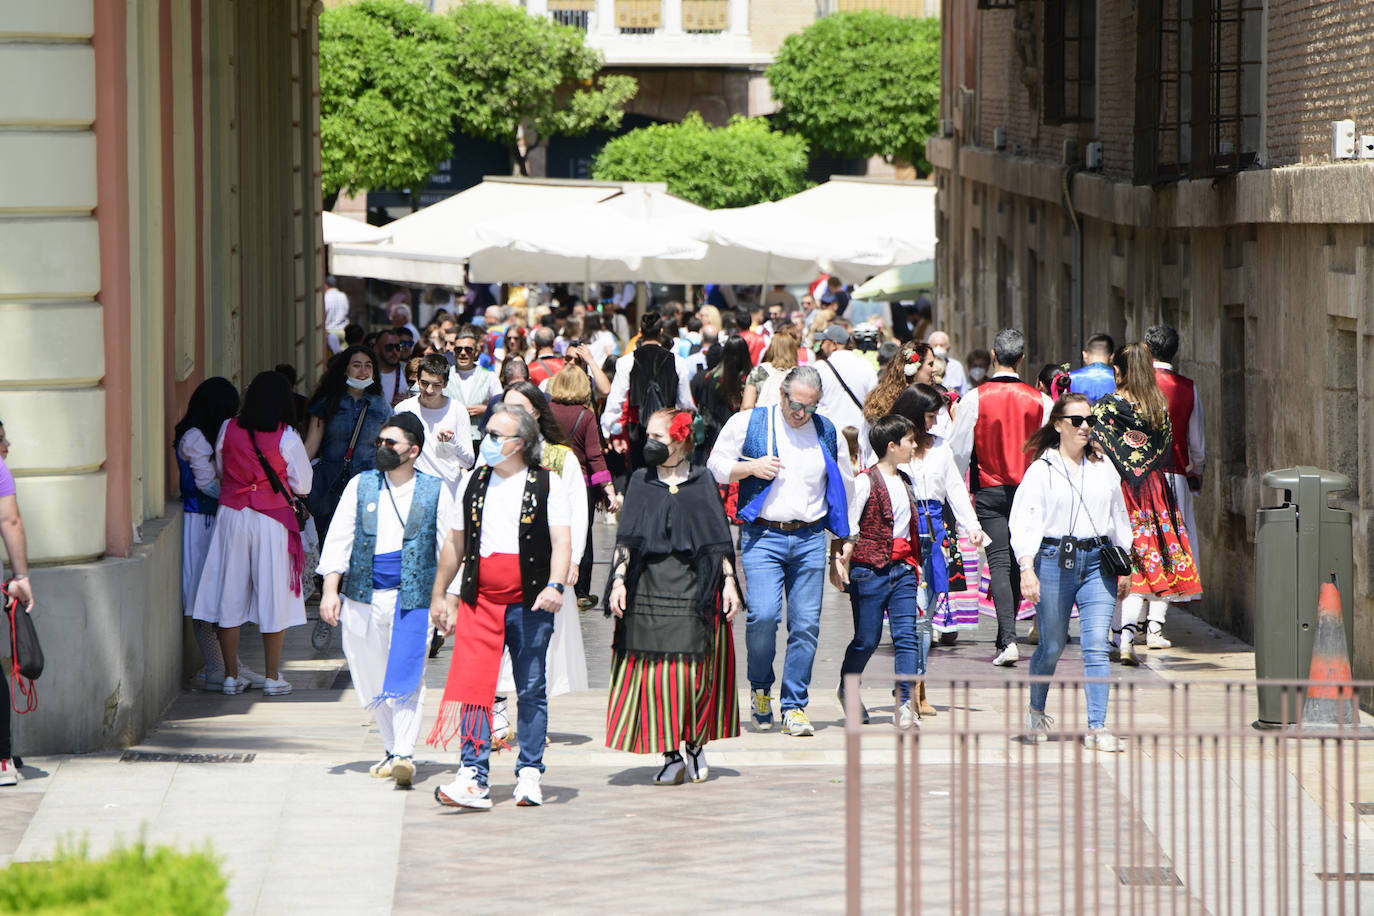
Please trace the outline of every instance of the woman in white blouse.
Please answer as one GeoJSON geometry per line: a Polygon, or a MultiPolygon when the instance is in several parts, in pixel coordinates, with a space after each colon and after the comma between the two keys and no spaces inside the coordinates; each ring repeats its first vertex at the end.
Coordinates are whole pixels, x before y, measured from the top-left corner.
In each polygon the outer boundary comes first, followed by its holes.
{"type": "MultiPolygon", "coordinates": [[[[1105,729],[1109,689],[1108,635],[1117,597],[1124,597],[1130,578],[1117,579],[1103,567],[1102,554],[1104,546],[1130,547],[1132,533],[1117,471],[1089,438],[1096,421],[1087,398],[1080,394],[1066,394],[1055,403],[1048,422],[1027,441],[1026,448],[1036,456],[1015,495],[1009,521],[1012,549],[1020,566],[1022,595],[1035,603],[1041,638],[1029,664],[1032,675],[1052,676],[1068,638],[1070,610],[1076,604],[1079,612],[1084,672],[1088,721],[1087,748],[1108,752],[1122,751],[1122,742],[1105,729]]],[[[1045,712],[1049,682],[1032,684],[1026,727],[1031,742],[1046,741],[1052,720],[1045,712]]]]}

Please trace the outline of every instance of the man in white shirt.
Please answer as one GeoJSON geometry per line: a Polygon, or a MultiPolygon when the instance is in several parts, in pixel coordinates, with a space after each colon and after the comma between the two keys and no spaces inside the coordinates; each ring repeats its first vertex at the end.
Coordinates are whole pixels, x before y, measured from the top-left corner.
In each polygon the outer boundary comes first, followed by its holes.
{"type": "Polygon", "coordinates": [[[327,342],[332,353],[341,352],[344,346],[344,329],[348,325],[350,305],[347,295],[336,287],[336,280],[332,275],[325,278],[325,289],[323,297],[324,313],[324,326],[328,336],[327,342]]]}
{"type": "Polygon", "coordinates": [[[374,778],[394,778],[398,785],[410,786],[415,770],[413,755],[423,714],[425,648],[429,641],[430,605],[438,555],[449,529],[438,520],[451,514],[452,493],[440,480],[415,470],[426,438],[420,420],[410,413],[393,416],[381,430],[375,470],[362,471],[348,482],[337,506],[322,548],[317,572],[325,578],[319,613],[330,626],[341,626],[343,647],[359,703],[374,712],[385,755],[369,769],[374,778]],[[348,573],[345,593],[340,595],[341,579],[348,573]]]}
{"type": "Polygon", "coordinates": [[[408,413],[420,418],[425,433],[424,446],[416,463],[416,470],[442,479],[450,491],[456,492],[463,471],[473,465],[475,456],[469,415],[466,407],[443,393],[449,377],[449,367],[445,358],[437,353],[431,353],[422,358],[417,382],[420,394],[400,402],[395,409],[395,414],[408,413]]]}
{"type": "Polygon", "coordinates": [[[950,342],[948,334],[941,330],[935,330],[928,336],[928,342],[937,358],[944,359],[946,363],[945,371],[943,377],[943,385],[947,390],[963,394],[967,379],[965,370],[961,362],[951,355],[949,350],[950,342]]]}
{"type": "Polygon", "coordinates": [[[394,329],[387,328],[379,333],[374,344],[374,353],[377,377],[383,389],[383,396],[392,408],[409,396],[409,388],[405,376],[400,354],[401,350],[399,335],[394,329]]]}
{"type": "Polygon", "coordinates": [[[826,563],[826,529],[841,538],[849,535],[848,508],[854,482],[848,454],[832,421],[816,413],[823,393],[822,376],[811,366],[790,369],[781,384],[782,403],[737,414],[724,425],[708,461],[708,468],[718,483],[739,482],[739,517],[745,521],[741,534],[741,562],[748,594],[746,638],[753,721],[758,730],[771,730],[773,717],[770,693],[774,680],[776,636],[786,590],[788,637],[780,694],[784,734],[801,737],[815,734],[805,711],[817,642],[826,563]]]}
{"type": "Polygon", "coordinates": [[[449,382],[444,394],[466,408],[469,417],[473,456],[477,455],[477,444],[481,436],[476,421],[483,415],[492,399],[500,395],[502,388],[496,373],[478,365],[481,344],[485,338],[483,332],[473,325],[465,325],[458,330],[453,349],[454,364],[449,373],[449,382]]]}
{"type": "Polygon", "coordinates": [[[832,421],[842,433],[847,426],[858,430],[863,424],[863,402],[877,385],[877,373],[869,361],[848,349],[851,337],[849,331],[837,324],[832,324],[817,337],[820,359],[815,365],[822,378],[824,389],[818,413],[832,421]]]}

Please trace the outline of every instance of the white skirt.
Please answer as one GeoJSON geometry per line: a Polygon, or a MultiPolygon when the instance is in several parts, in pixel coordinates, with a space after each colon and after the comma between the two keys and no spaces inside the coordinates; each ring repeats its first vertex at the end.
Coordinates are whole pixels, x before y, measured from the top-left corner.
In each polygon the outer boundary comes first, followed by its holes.
{"type": "Polygon", "coordinates": [[[196,594],[202,575],[214,528],[215,516],[196,513],[183,512],[183,523],[182,592],[184,615],[191,617],[196,594]]]}
{"type": "Polygon", "coordinates": [[[305,623],[304,596],[292,592],[287,530],[279,522],[252,509],[231,509],[220,506],[196,595],[192,617],[230,628],[253,622],[264,633],[274,633],[305,623]]]}
{"type": "MultiPolygon", "coordinates": [[[[572,588],[565,590],[563,608],[554,616],[555,627],[546,656],[546,695],[552,697],[588,689],[588,676],[576,597],[572,588]]],[[[516,691],[509,650],[504,650],[497,690],[502,695],[516,691]]]]}

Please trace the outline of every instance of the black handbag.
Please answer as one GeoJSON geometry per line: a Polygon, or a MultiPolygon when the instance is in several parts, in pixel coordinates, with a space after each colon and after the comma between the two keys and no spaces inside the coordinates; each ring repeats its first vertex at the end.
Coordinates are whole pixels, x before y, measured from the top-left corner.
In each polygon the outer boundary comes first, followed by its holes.
{"type": "Polygon", "coordinates": [[[1102,566],[1109,575],[1120,577],[1132,575],[1133,570],[1132,561],[1128,552],[1122,547],[1112,544],[1101,547],[1100,557],[1102,566]]]}
{"type": "Polygon", "coordinates": [[[258,459],[268,478],[273,490],[281,495],[286,499],[296,518],[299,530],[304,531],[311,517],[310,512],[303,500],[299,499],[286,488],[257,445],[253,431],[249,430],[249,435],[258,459]]]}
{"type": "Polygon", "coordinates": [[[33,711],[37,706],[36,689],[31,682],[41,676],[45,666],[45,658],[30,614],[19,607],[18,599],[10,597],[7,591],[0,590],[3,597],[6,616],[8,620],[10,654],[11,704],[15,712],[21,715],[33,711]],[[18,699],[22,695],[26,701],[25,708],[20,708],[18,699]]]}

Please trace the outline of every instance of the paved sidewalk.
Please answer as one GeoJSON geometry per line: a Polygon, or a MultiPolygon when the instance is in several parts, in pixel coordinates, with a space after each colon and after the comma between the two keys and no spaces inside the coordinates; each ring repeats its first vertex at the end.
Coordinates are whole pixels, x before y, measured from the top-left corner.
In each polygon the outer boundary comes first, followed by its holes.
{"type": "MultiPolygon", "coordinates": [[[[835,913],[844,907],[844,731],[834,694],[842,652],[852,632],[846,597],[827,587],[810,713],[818,729],[814,739],[753,732],[709,747],[712,775],[707,784],[657,788],[649,784],[658,760],[611,751],[603,746],[611,625],[598,611],[580,615],[593,688],[552,700],[544,808],[524,810],[511,804],[513,754],[493,758],[493,812],[442,809],[432,800],[432,787],[451,778],[457,754],[422,747],[416,788],[406,793],[366,775],[381,748],[348,683],[336,636],[329,650],[317,654],[309,645],[310,626],[290,631],[283,668],[297,690],[284,698],[183,693],[136,752],[158,754],[253,754],[251,762],[182,762],[145,757],[124,763],[119,752],[63,758],[28,758],[21,786],[0,792],[0,855],[7,861],[45,857],[62,838],[87,839],[94,852],[145,831],[149,841],[191,848],[208,844],[226,861],[233,913],[437,913],[481,907],[511,912],[602,912],[606,911],[835,913]]],[[[1143,652],[1143,668],[1112,670],[1124,683],[1160,683],[1175,677],[1252,678],[1254,658],[1246,645],[1176,610],[1168,627],[1176,648],[1166,653],[1143,652]]],[[[863,691],[875,720],[865,738],[865,787],[880,802],[891,797],[894,746],[889,691],[876,683],[863,691]]],[[[994,625],[990,622],[931,656],[932,677],[990,677],[994,625]]],[[[427,734],[447,668],[448,650],[428,668],[427,734]]],[[[1081,674],[1076,637],[1059,668],[1067,677],[1081,674]]],[[[891,646],[885,645],[869,667],[876,676],[891,672],[891,646]]],[[[596,526],[599,559],[608,555],[612,528],[596,526]]],[[[745,687],[742,621],[735,636],[739,678],[745,687]]],[[[257,669],[258,639],[245,637],[245,661],[257,669]]],[[[976,704],[1001,719],[997,690],[976,704]]],[[[874,866],[875,887],[890,883],[890,866],[874,866]]],[[[932,701],[948,715],[948,698],[932,690],[932,701]]],[[[740,690],[742,717],[747,721],[747,689],[740,690]]],[[[604,582],[605,566],[598,563],[594,581],[604,582]]]]}

